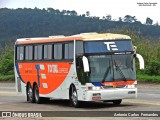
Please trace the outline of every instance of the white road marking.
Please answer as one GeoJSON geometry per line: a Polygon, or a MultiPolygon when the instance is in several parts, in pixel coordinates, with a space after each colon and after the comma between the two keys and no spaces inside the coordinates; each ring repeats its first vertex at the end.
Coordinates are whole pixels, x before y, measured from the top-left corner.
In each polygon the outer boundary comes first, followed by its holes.
{"type": "Polygon", "coordinates": [[[3,94],[1,95],[7,94],[5,95],[10,94],[11,94],[14,95],[12,94],[17,95],[17,93],[16,92],[6,91],[0,91],[0,95],[3,94]]]}

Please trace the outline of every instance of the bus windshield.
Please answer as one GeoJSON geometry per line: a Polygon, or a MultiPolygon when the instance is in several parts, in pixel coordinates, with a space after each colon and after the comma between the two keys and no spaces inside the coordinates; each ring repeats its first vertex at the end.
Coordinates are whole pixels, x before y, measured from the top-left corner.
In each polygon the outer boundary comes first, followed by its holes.
{"type": "Polygon", "coordinates": [[[134,59],[132,54],[114,54],[112,55],[91,55],[87,56],[89,62],[90,70],[88,78],[90,82],[104,82],[111,81],[128,80],[135,80],[136,78],[135,67],[134,59]]]}

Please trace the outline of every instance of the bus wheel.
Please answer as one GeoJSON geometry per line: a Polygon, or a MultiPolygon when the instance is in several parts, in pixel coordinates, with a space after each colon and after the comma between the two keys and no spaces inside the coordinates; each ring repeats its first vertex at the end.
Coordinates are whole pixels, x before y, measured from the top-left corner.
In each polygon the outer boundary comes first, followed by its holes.
{"type": "Polygon", "coordinates": [[[33,93],[33,90],[30,84],[28,84],[27,87],[27,101],[31,102],[32,103],[36,102],[35,101],[33,93]]]}
{"type": "Polygon", "coordinates": [[[39,89],[37,84],[35,84],[34,87],[34,92],[35,102],[38,104],[42,103],[42,97],[39,97],[39,89]]]}
{"type": "Polygon", "coordinates": [[[113,100],[113,104],[116,105],[120,105],[122,101],[122,99],[118,100],[113,100]]]}
{"type": "Polygon", "coordinates": [[[79,107],[80,102],[78,101],[78,97],[76,89],[74,86],[72,86],[71,91],[70,99],[71,105],[75,107],[79,107]]]}

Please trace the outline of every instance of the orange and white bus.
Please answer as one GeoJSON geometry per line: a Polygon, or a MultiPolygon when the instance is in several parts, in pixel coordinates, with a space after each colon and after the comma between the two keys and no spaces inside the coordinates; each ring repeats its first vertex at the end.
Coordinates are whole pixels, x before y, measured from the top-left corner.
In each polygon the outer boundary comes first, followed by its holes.
{"type": "Polygon", "coordinates": [[[142,56],[136,53],[132,44],[131,38],[126,35],[106,33],[101,34],[95,33],[84,33],[70,36],[52,36],[41,38],[29,38],[17,39],[15,46],[15,71],[16,89],[19,94],[27,95],[27,101],[33,102],[40,103],[44,101],[44,99],[66,99],[70,101],[74,107],[78,107],[81,101],[97,101],[112,102],[115,104],[120,104],[123,99],[137,98],[137,90],[136,86],[137,82],[136,78],[135,59],[136,55],[139,60],[141,69],[145,68],[144,67],[144,62],[142,56]]]}

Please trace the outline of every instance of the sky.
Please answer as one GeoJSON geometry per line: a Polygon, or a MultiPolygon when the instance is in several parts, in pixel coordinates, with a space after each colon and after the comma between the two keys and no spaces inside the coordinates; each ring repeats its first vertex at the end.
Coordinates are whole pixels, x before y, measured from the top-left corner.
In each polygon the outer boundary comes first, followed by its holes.
{"type": "Polygon", "coordinates": [[[154,22],[155,24],[156,22],[160,23],[160,0],[0,0],[0,8],[4,8],[4,7],[16,9],[17,8],[34,8],[36,7],[41,9],[44,8],[52,8],[62,10],[75,10],[80,16],[80,14],[84,14],[87,12],[85,11],[90,11],[90,16],[96,16],[100,17],[105,16],[109,14],[112,16],[112,19],[118,20],[119,17],[123,17],[122,18],[126,15],[136,16],[137,19],[143,23],[145,23],[147,17],[150,17],[154,22]]]}

